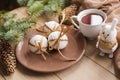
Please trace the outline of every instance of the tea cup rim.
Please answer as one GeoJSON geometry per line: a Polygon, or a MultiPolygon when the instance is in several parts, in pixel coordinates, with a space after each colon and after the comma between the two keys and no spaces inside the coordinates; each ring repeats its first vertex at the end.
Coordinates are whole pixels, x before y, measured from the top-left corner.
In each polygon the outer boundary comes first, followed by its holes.
{"type": "Polygon", "coordinates": [[[106,19],[107,21],[107,17],[106,13],[101,10],[97,9],[88,9],[81,11],[77,16],[77,21],[81,24],[87,26],[91,26],[92,27],[100,25],[100,24],[105,23],[106,19]],[[90,14],[91,13],[95,13],[100,15],[104,18],[103,19],[102,23],[95,25],[91,25],[83,23],[81,20],[83,17],[84,16],[88,14],[90,14]],[[87,12],[89,12],[83,15],[81,14],[84,13],[87,12]],[[82,17],[78,17],[81,15],[82,15],[82,17]],[[98,12],[95,12],[96,11],[98,12]],[[99,12],[101,13],[98,13],[99,12]]]}

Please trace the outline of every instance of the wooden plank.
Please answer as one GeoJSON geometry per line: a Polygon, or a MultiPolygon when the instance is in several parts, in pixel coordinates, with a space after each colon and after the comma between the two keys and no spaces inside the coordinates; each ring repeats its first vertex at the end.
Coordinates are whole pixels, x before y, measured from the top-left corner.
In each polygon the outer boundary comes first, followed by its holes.
{"type": "Polygon", "coordinates": [[[4,77],[0,75],[0,80],[5,80],[5,78],[2,78],[4,77]]]}
{"type": "Polygon", "coordinates": [[[63,80],[120,80],[117,78],[112,74],[108,71],[97,64],[91,60],[87,57],[83,57],[83,59],[77,63],[77,64],[70,68],[60,72],[55,73],[63,80]]]}
{"type": "MultiPolygon", "coordinates": [[[[61,80],[53,73],[40,73],[29,70],[23,67],[23,66],[19,64],[18,63],[17,68],[14,73],[8,76],[6,76],[4,75],[6,79],[7,80],[61,80]]],[[[0,80],[1,80],[1,79],[0,78],[0,80]]]]}
{"type": "Polygon", "coordinates": [[[3,74],[2,76],[0,72],[0,80],[5,80],[5,78],[3,76],[3,74]]]}
{"type": "Polygon", "coordinates": [[[100,50],[96,49],[96,40],[93,41],[87,40],[87,45],[86,52],[85,52],[87,56],[95,62],[100,65],[114,74],[115,74],[114,69],[114,64],[112,60],[113,59],[108,58],[108,55],[106,55],[103,57],[99,56],[99,51],[100,50]]]}

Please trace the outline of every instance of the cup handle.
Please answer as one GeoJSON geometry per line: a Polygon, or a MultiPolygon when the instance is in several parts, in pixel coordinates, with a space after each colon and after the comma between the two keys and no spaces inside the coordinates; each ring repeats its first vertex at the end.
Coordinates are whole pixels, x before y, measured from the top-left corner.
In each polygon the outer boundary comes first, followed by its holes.
{"type": "Polygon", "coordinates": [[[77,29],[80,29],[80,27],[75,23],[73,19],[75,19],[73,18],[77,19],[77,16],[73,16],[70,18],[72,23],[74,24],[77,29]]]}

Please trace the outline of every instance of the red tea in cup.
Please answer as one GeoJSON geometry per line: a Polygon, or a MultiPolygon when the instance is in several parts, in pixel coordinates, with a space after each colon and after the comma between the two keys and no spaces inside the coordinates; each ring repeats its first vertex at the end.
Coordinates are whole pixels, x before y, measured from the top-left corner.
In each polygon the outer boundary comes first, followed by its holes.
{"type": "Polygon", "coordinates": [[[98,14],[94,13],[89,13],[91,14],[88,14],[82,17],[81,22],[82,20],[82,23],[90,25],[96,25],[100,24],[104,21],[102,16],[98,14]]]}

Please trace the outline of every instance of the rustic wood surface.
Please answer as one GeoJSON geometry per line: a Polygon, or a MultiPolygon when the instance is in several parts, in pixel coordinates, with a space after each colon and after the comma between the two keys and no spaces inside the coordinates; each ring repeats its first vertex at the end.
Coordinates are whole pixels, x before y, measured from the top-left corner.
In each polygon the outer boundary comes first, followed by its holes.
{"type": "MultiPolygon", "coordinates": [[[[95,48],[95,43],[96,43],[95,39],[94,41],[87,40],[87,45],[85,53],[85,56],[77,63],[71,67],[65,70],[57,72],[51,73],[39,73],[31,71],[25,68],[20,64],[19,63],[18,61],[17,66],[17,67],[14,73],[10,75],[7,75],[7,76],[2,73],[2,70],[0,70],[0,80],[120,80],[120,79],[115,76],[114,68],[112,59],[109,59],[106,55],[105,57],[101,57],[97,54],[99,53],[98,49],[95,48]]],[[[26,8],[23,7],[12,11],[11,13],[17,13],[19,18],[21,17],[25,17],[27,16],[26,12],[26,8]]],[[[54,20],[53,17],[52,15],[52,17],[45,15],[40,18],[40,23],[37,24],[38,27],[44,23],[45,21],[54,20]]]]}

